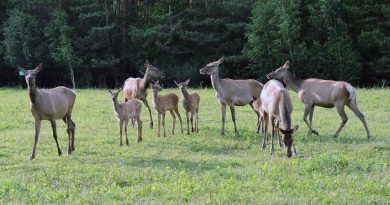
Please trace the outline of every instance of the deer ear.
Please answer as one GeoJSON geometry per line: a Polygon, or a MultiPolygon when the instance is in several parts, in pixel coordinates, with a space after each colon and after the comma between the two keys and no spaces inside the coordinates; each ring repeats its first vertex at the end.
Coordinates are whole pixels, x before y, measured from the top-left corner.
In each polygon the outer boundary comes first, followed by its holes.
{"type": "Polygon", "coordinates": [[[111,96],[112,94],[112,92],[111,91],[107,89],[107,91],[111,96]]]}
{"type": "Polygon", "coordinates": [[[144,65],[146,68],[150,65],[149,61],[147,59],[144,65]]]}
{"type": "Polygon", "coordinates": [[[179,85],[180,84],[176,82],[176,81],[175,79],[174,82],[178,87],[179,85]]]}
{"type": "Polygon", "coordinates": [[[187,86],[190,82],[190,78],[188,78],[185,82],[185,83],[187,86]]]}
{"type": "Polygon", "coordinates": [[[25,70],[21,65],[17,65],[18,70],[24,73],[25,71],[25,70]]]}
{"type": "Polygon", "coordinates": [[[222,64],[224,61],[224,56],[222,56],[218,61],[219,64],[222,64]]]}
{"type": "Polygon", "coordinates": [[[289,61],[286,61],[284,65],[282,67],[286,69],[290,68],[289,67],[290,63],[289,61]]]}
{"type": "Polygon", "coordinates": [[[40,63],[35,69],[34,71],[37,73],[41,72],[41,71],[43,68],[43,63],[40,63]]]}

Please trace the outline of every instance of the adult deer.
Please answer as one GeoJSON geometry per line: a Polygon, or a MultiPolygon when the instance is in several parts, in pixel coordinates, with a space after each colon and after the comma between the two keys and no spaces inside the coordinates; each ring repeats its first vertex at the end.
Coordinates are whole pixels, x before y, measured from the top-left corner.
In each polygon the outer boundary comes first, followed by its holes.
{"type": "Polygon", "coordinates": [[[57,136],[56,119],[63,119],[67,126],[68,140],[68,154],[70,155],[75,149],[74,144],[75,128],[75,124],[71,118],[72,110],[75,102],[76,94],[73,90],[62,86],[51,89],[38,89],[36,86],[36,77],[38,73],[42,71],[42,62],[33,70],[26,70],[20,66],[17,66],[19,70],[25,73],[25,77],[28,88],[28,92],[30,100],[30,109],[35,120],[35,139],[33,148],[32,153],[30,156],[30,160],[35,159],[35,152],[39,136],[41,124],[41,120],[49,120],[51,124],[53,132],[53,136],[57,145],[58,155],[61,156],[62,152],[58,143],[57,136]]]}
{"type": "Polygon", "coordinates": [[[187,126],[187,135],[189,135],[189,121],[191,121],[191,128],[192,132],[197,132],[199,131],[198,126],[198,117],[199,107],[200,97],[198,93],[194,91],[188,94],[187,87],[190,81],[189,77],[185,82],[181,82],[179,83],[175,81],[174,81],[181,91],[183,96],[183,106],[185,110],[186,114],[187,126]],[[190,120],[189,117],[189,113],[191,113],[190,120]]]}
{"type": "Polygon", "coordinates": [[[235,110],[235,106],[244,106],[248,104],[252,106],[253,97],[259,98],[262,88],[262,84],[252,79],[243,80],[223,79],[219,79],[219,68],[220,64],[224,62],[224,56],[217,61],[207,64],[204,68],[200,69],[200,74],[206,74],[210,75],[211,80],[213,88],[216,90],[216,96],[219,101],[221,105],[222,117],[222,129],[221,133],[223,136],[225,128],[226,104],[230,107],[232,118],[234,125],[235,133],[238,134],[236,124],[235,110]]]}
{"type": "Polygon", "coordinates": [[[288,69],[291,62],[287,61],[284,65],[276,70],[268,74],[266,77],[280,80],[286,83],[288,87],[297,93],[299,98],[305,105],[304,114],[303,119],[309,128],[309,134],[313,133],[318,135],[318,132],[312,128],[312,119],[314,111],[314,107],[317,106],[328,108],[336,107],[337,110],[342,120],[341,124],[334,135],[336,138],[348,120],[348,118],[344,110],[344,106],[347,105],[362,122],[365,128],[368,138],[371,137],[365,118],[358,108],[356,101],[357,93],[355,88],[346,82],[340,81],[326,80],[311,78],[303,80],[296,78],[288,69]],[[307,121],[307,117],[309,114],[309,121],[307,121]]]}
{"type": "MultiPolygon", "coordinates": [[[[268,131],[268,124],[270,119],[271,121],[272,130],[271,141],[271,147],[270,152],[273,156],[274,152],[274,137],[279,130],[282,134],[284,143],[287,148],[287,157],[291,157],[291,156],[296,154],[295,146],[294,146],[292,134],[298,129],[298,125],[294,126],[294,128],[291,128],[291,119],[292,105],[289,93],[282,83],[276,80],[270,80],[265,84],[261,93],[261,103],[262,101],[261,109],[262,115],[264,118],[264,128],[263,143],[262,148],[264,149],[266,146],[266,142],[268,131]],[[279,124],[281,124],[282,128],[279,128],[279,124]]],[[[280,146],[282,147],[280,141],[279,134],[278,136],[278,141],[280,146]]]]}
{"type": "Polygon", "coordinates": [[[125,101],[131,100],[132,99],[136,99],[141,100],[148,109],[150,118],[150,127],[153,128],[153,121],[150,107],[149,107],[147,99],[147,89],[149,86],[152,77],[164,77],[165,75],[162,71],[152,65],[146,60],[145,66],[146,70],[145,74],[143,78],[129,78],[125,81],[123,89],[123,92],[125,97],[125,101]]]}
{"type": "Polygon", "coordinates": [[[142,122],[140,118],[142,105],[141,101],[134,99],[136,100],[128,100],[130,101],[120,103],[117,98],[119,93],[121,89],[114,93],[112,91],[108,90],[109,93],[112,98],[113,104],[113,109],[116,117],[119,123],[120,129],[120,146],[122,146],[122,133],[124,128],[126,140],[126,145],[129,145],[127,130],[128,123],[129,119],[134,119],[137,123],[137,134],[138,138],[137,139],[137,143],[140,143],[142,140],[142,122]]]}

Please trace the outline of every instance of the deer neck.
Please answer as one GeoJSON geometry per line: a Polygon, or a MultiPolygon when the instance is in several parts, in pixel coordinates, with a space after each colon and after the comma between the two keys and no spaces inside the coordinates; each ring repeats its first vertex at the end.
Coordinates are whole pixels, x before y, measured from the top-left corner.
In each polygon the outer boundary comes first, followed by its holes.
{"type": "Polygon", "coordinates": [[[38,96],[38,90],[35,85],[35,84],[30,82],[28,83],[27,84],[28,88],[28,92],[30,100],[32,104],[36,104],[37,94],[38,96]]]}
{"type": "Polygon", "coordinates": [[[283,130],[290,130],[291,128],[291,117],[290,112],[287,107],[286,104],[285,99],[286,101],[285,96],[282,96],[280,101],[279,104],[279,110],[280,116],[281,126],[283,130]]]}
{"type": "Polygon", "coordinates": [[[219,77],[219,71],[216,72],[210,75],[211,80],[213,88],[218,92],[220,92],[222,88],[221,81],[221,79],[219,77]]]}
{"type": "Polygon", "coordinates": [[[117,98],[113,98],[112,101],[113,99],[113,105],[114,109],[118,114],[119,112],[120,106],[118,101],[117,98]]]}
{"type": "Polygon", "coordinates": [[[158,97],[158,91],[157,90],[153,90],[153,96],[154,104],[157,105],[159,104],[158,97]]]}
{"type": "Polygon", "coordinates": [[[288,71],[286,77],[282,79],[284,80],[283,81],[287,84],[287,86],[295,92],[298,92],[299,91],[301,86],[301,81],[303,81],[295,77],[292,73],[288,71]]]}
{"type": "Polygon", "coordinates": [[[151,79],[151,75],[150,77],[149,73],[148,69],[147,69],[144,76],[141,80],[140,87],[143,89],[147,88],[149,86],[151,79]]]}
{"type": "Polygon", "coordinates": [[[181,89],[182,94],[184,99],[188,99],[189,95],[187,90],[185,89],[181,89]]]}

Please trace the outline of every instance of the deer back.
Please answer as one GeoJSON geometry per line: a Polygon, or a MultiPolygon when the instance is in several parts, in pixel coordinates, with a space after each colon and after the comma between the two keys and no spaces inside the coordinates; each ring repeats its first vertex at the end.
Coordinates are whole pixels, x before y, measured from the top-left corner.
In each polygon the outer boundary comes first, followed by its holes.
{"type": "Polygon", "coordinates": [[[179,98],[176,94],[172,93],[167,93],[169,94],[162,95],[158,95],[158,104],[155,105],[155,108],[156,106],[158,110],[172,110],[178,107],[178,104],[179,98]]]}
{"type": "Polygon", "coordinates": [[[147,95],[147,87],[143,88],[142,86],[141,88],[141,78],[129,78],[125,81],[124,85],[123,90],[124,97],[128,99],[145,99],[147,95]]]}

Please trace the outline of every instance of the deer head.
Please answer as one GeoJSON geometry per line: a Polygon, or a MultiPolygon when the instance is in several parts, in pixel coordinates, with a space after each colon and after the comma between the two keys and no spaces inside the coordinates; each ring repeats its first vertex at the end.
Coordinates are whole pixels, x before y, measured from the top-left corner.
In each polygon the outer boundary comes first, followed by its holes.
{"type": "Polygon", "coordinates": [[[224,57],[221,57],[218,61],[212,62],[206,65],[204,68],[200,69],[200,73],[202,74],[206,74],[210,75],[218,72],[219,66],[219,65],[223,63],[224,59],[224,57]]]}
{"type": "Polygon", "coordinates": [[[112,100],[115,100],[113,101],[117,100],[117,98],[119,94],[119,93],[122,89],[121,87],[118,91],[113,93],[111,90],[107,90],[109,94],[112,98],[112,100]]]}
{"type": "Polygon", "coordinates": [[[162,86],[159,84],[159,80],[156,82],[152,81],[151,87],[153,91],[161,91],[162,90],[162,86]]]}
{"type": "Polygon", "coordinates": [[[27,84],[35,85],[35,80],[38,73],[43,69],[42,66],[43,64],[42,63],[40,64],[33,70],[26,70],[19,65],[17,65],[17,66],[19,70],[20,71],[24,73],[27,84]]]}
{"type": "Polygon", "coordinates": [[[292,129],[288,130],[284,130],[280,128],[277,129],[282,133],[283,137],[283,141],[285,145],[287,148],[287,157],[291,157],[293,154],[292,150],[293,140],[293,133],[298,130],[299,126],[297,125],[295,125],[292,129]]]}
{"type": "Polygon", "coordinates": [[[174,81],[177,86],[181,89],[186,89],[190,81],[190,78],[189,78],[184,82],[179,82],[179,83],[175,81],[174,81]]]}
{"type": "Polygon", "coordinates": [[[288,70],[290,63],[289,61],[286,61],[284,65],[280,67],[276,70],[268,74],[267,77],[269,79],[276,79],[281,81],[284,80],[284,79],[287,75],[288,70]]]}
{"type": "Polygon", "coordinates": [[[151,76],[154,77],[165,77],[165,73],[163,72],[159,69],[150,64],[148,60],[146,60],[145,65],[146,69],[146,73],[151,76]]]}

